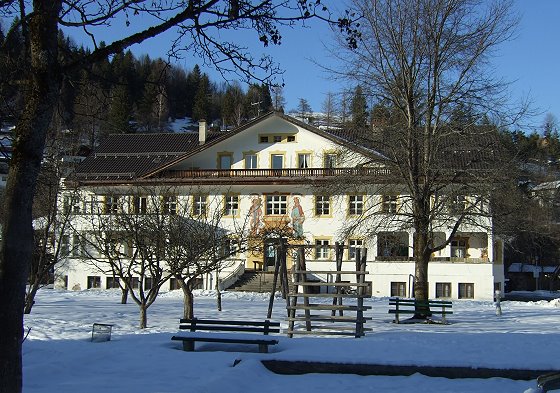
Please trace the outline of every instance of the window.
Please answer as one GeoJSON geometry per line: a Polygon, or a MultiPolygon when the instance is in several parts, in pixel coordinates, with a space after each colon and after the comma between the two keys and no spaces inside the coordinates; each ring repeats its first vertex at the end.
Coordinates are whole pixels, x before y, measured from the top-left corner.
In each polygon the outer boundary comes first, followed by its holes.
{"type": "Polygon", "coordinates": [[[276,143],[280,143],[282,140],[282,136],[280,135],[274,135],[273,137],[273,141],[276,143]]]}
{"type": "Polygon", "coordinates": [[[235,256],[237,253],[238,248],[238,244],[236,239],[224,239],[221,245],[221,247],[219,251],[219,255],[223,258],[227,258],[235,256]]]}
{"type": "Polygon", "coordinates": [[[69,255],[70,251],[70,239],[69,235],[62,235],[61,239],[60,252],[62,257],[65,257],[69,255]]]}
{"type": "Polygon", "coordinates": [[[164,196],[163,199],[163,214],[170,215],[176,215],[177,213],[177,197],[175,196],[164,196]]]}
{"type": "Polygon", "coordinates": [[[116,214],[118,211],[118,197],[116,196],[106,195],[104,198],[104,214],[116,214]]]}
{"type": "Polygon", "coordinates": [[[87,287],[88,289],[97,288],[101,288],[101,277],[99,276],[88,276],[87,279],[87,287]]]}
{"type": "Polygon", "coordinates": [[[106,289],[119,288],[120,288],[119,283],[119,278],[117,277],[107,277],[106,280],[106,289]]]}
{"type": "Polygon", "coordinates": [[[467,239],[463,238],[455,238],[450,241],[451,248],[451,257],[464,258],[466,258],[467,252],[467,239]]]}
{"type": "Polygon", "coordinates": [[[451,283],[445,282],[447,283],[436,283],[436,298],[450,298],[451,296],[451,283]]]}
{"type": "Polygon", "coordinates": [[[75,234],[72,237],[72,244],[71,255],[74,257],[79,257],[84,255],[85,253],[82,242],[79,235],[75,234]]]}
{"type": "Polygon", "coordinates": [[[316,239],[315,244],[315,259],[329,259],[329,240],[327,239],[316,239]]]}
{"type": "Polygon", "coordinates": [[[406,282],[391,282],[390,296],[395,297],[406,297],[406,282]]]}
{"type": "Polygon", "coordinates": [[[80,211],[79,198],[75,195],[66,195],[64,196],[63,205],[63,209],[65,214],[72,213],[79,213],[80,211]]]}
{"type": "Polygon", "coordinates": [[[144,288],[145,290],[149,290],[153,288],[155,281],[153,278],[149,277],[145,277],[144,280],[144,288]]]}
{"type": "Polygon", "coordinates": [[[315,197],[315,215],[319,216],[324,215],[329,215],[330,213],[330,200],[329,196],[321,195],[319,195],[315,197]]]}
{"type": "Polygon", "coordinates": [[[133,196],[133,213],[138,214],[146,214],[147,212],[147,197],[143,196],[133,196]]]}
{"type": "Polygon", "coordinates": [[[201,216],[206,214],[207,204],[207,197],[204,195],[195,195],[193,198],[193,214],[196,216],[201,216]]]}
{"type": "Polygon", "coordinates": [[[283,215],[287,214],[287,195],[266,195],[266,215],[283,215]]]}
{"type": "Polygon", "coordinates": [[[224,215],[229,216],[234,216],[238,214],[239,210],[239,197],[236,195],[225,195],[224,200],[225,198],[224,211],[224,215]]]}
{"type": "Polygon", "coordinates": [[[395,213],[397,212],[398,200],[398,196],[396,195],[383,195],[382,198],[382,202],[381,209],[383,213],[395,213]]]}
{"type": "Polygon", "coordinates": [[[348,259],[352,260],[356,258],[356,250],[357,248],[361,248],[363,245],[363,240],[361,239],[349,239],[348,254],[348,259]]]}
{"type": "Polygon", "coordinates": [[[134,289],[138,289],[139,287],[139,278],[137,277],[129,277],[129,281],[130,287],[134,289]]]}
{"type": "Polygon", "coordinates": [[[259,139],[259,143],[268,143],[269,141],[269,137],[267,136],[260,136],[259,139]]]}
{"type": "Polygon", "coordinates": [[[229,153],[221,153],[218,155],[219,159],[219,169],[231,169],[232,165],[233,159],[232,155],[229,153]]]}
{"type": "Polygon", "coordinates": [[[302,153],[298,154],[298,168],[309,168],[310,166],[311,159],[311,155],[308,153],[302,153]]]}
{"type": "Polygon", "coordinates": [[[324,160],[325,168],[334,168],[336,167],[337,155],[333,153],[327,153],[326,155],[325,153],[324,160]]]}
{"type": "Polygon", "coordinates": [[[84,199],[84,204],[83,208],[85,213],[93,214],[97,214],[99,206],[98,205],[97,196],[95,195],[90,195],[88,199],[84,199]]]}
{"type": "Polygon", "coordinates": [[[394,233],[387,232],[383,233],[378,233],[377,237],[378,257],[408,257],[408,243],[404,237],[409,235],[402,233],[394,233]]]}
{"type": "Polygon", "coordinates": [[[272,154],[271,157],[271,168],[274,169],[282,169],[283,167],[284,156],[280,154],[272,154]]]}
{"type": "Polygon", "coordinates": [[[464,213],[466,206],[466,199],[464,195],[454,195],[456,196],[451,196],[449,200],[449,212],[452,214],[458,215],[464,213]]]}
{"type": "Polygon", "coordinates": [[[295,135],[290,135],[288,136],[287,137],[287,142],[295,142],[295,135]]]}
{"type": "Polygon", "coordinates": [[[474,283],[459,283],[459,294],[458,298],[461,299],[473,299],[474,297],[474,283]]]}
{"type": "Polygon", "coordinates": [[[256,169],[257,167],[257,155],[255,154],[245,154],[244,161],[245,165],[245,169],[256,169]]]}
{"type": "Polygon", "coordinates": [[[171,278],[170,281],[170,290],[174,290],[179,289],[181,288],[180,284],[178,280],[174,278],[171,278]]]}
{"type": "Polygon", "coordinates": [[[363,213],[364,197],[363,195],[349,195],[349,211],[348,209],[349,215],[360,215],[363,213]]]}

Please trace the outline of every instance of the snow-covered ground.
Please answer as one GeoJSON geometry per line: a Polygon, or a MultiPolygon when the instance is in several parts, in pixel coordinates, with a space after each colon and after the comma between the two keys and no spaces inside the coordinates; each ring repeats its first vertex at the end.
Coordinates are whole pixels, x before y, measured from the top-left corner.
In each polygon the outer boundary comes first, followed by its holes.
{"type": "MultiPolygon", "coordinates": [[[[278,375],[269,371],[261,364],[260,359],[293,360],[401,365],[461,366],[530,369],[560,369],[560,300],[532,302],[502,302],[503,316],[497,317],[493,302],[456,301],[449,325],[397,325],[390,322],[387,298],[377,298],[367,301],[373,308],[366,314],[374,319],[366,324],[372,330],[363,339],[279,336],[280,344],[272,347],[267,355],[255,352],[256,346],[237,348],[231,345],[198,344],[200,351],[182,352],[180,343],[169,340],[178,330],[178,321],[182,313],[181,291],[164,292],[148,312],[148,329],[138,330],[138,307],[133,303],[119,305],[120,294],[117,290],[71,292],[48,289],[39,293],[31,315],[26,316],[25,327],[31,329],[23,346],[24,366],[24,393],[53,392],[96,392],[175,393],[182,392],[211,393],[253,393],[264,391],[268,393],[385,392],[532,392],[536,387],[536,381],[516,381],[502,378],[482,379],[451,379],[427,377],[419,374],[404,377],[310,374],[295,376],[278,375]],[[113,324],[113,336],[110,342],[96,343],[90,341],[93,322],[113,324]]],[[[263,294],[226,292],[223,298],[223,312],[216,311],[215,294],[211,292],[198,292],[195,302],[195,315],[200,318],[247,319],[265,320],[269,297],[263,294]]],[[[285,302],[277,297],[272,318],[287,328],[285,302]]]]}

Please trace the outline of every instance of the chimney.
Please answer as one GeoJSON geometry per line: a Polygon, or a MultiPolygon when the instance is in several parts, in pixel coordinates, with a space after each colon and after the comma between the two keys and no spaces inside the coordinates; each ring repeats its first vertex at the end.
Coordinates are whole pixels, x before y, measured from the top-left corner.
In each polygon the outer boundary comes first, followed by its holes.
{"type": "Polygon", "coordinates": [[[199,145],[203,145],[205,143],[207,135],[207,129],[206,122],[204,119],[200,119],[202,120],[199,120],[199,145]]]}

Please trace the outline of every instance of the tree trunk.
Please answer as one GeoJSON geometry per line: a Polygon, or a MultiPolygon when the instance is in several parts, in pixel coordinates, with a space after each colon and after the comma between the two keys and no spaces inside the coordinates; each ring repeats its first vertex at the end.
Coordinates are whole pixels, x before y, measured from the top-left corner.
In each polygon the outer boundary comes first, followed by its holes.
{"type": "Polygon", "coordinates": [[[216,281],[217,301],[217,309],[218,311],[222,311],[222,295],[220,287],[219,270],[216,270],[216,281]]]}
{"type": "Polygon", "coordinates": [[[0,250],[0,321],[2,321],[2,334],[0,334],[0,393],[17,393],[22,391],[22,364],[23,316],[26,284],[33,249],[32,204],[44,148],[47,130],[51,121],[61,83],[57,61],[58,54],[57,45],[58,29],[57,22],[61,4],[60,0],[34,1],[34,12],[29,14],[30,68],[21,71],[29,74],[24,110],[16,126],[12,157],[5,194],[4,208],[5,214],[2,231],[2,244],[0,250]]]}
{"type": "Polygon", "coordinates": [[[148,307],[145,303],[141,303],[139,304],[140,312],[140,329],[145,329],[147,326],[147,311],[148,307]]]}
{"type": "Polygon", "coordinates": [[[121,286],[121,304],[127,304],[128,295],[128,291],[129,292],[127,287],[122,288],[121,286]]]}
{"type": "MultiPolygon", "coordinates": [[[[415,278],[414,285],[414,296],[417,301],[427,302],[429,297],[428,276],[428,268],[430,257],[430,238],[429,234],[430,225],[429,204],[420,198],[416,203],[414,216],[415,214],[414,231],[415,229],[414,242],[415,278]]],[[[430,311],[428,307],[424,306],[416,306],[414,318],[425,319],[430,315],[430,311]]]]}
{"type": "Polygon", "coordinates": [[[182,279],[178,279],[179,282],[184,295],[183,308],[183,318],[188,319],[192,319],[194,316],[194,297],[191,286],[189,281],[185,283],[182,279]]]}
{"type": "Polygon", "coordinates": [[[34,299],[38,290],[41,286],[40,281],[41,280],[37,279],[32,283],[31,283],[26,293],[25,299],[24,314],[30,314],[33,306],[35,302],[34,299]]]}

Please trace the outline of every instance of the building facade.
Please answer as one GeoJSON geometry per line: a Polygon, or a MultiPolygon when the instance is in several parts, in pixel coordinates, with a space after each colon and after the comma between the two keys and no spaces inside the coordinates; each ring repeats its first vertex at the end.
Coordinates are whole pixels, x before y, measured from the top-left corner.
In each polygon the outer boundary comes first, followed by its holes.
{"type": "MultiPolygon", "coordinates": [[[[408,206],[405,188],[383,164],[383,155],[374,149],[365,147],[338,133],[321,130],[285,115],[273,112],[260,117],[229,133],[209,133],[202,121],[198,133],[129,135],[115,135],[108,137],[95,153],[89,156],[65,182],[65,190],[61,198],[62,210],[73,213],[72,226],[76,231],[98,231],[90,217],[108,215],[119,210],[147,212],[150,206],[158,206],[162,215],[182,216],[189,220],[198,220],[224,231],[234,243],[245,244],[236,251],[229,250],[228,264],[221,271],[208,273],[201,277],[201,286],[211,288],[218,274],[224,287],[230,286],[245,269],[267,270],[273,267],[276,240],[283,238],[294,247],[305,247],[308,270],[336,271],[333,245],[340,242],[346,246],[343,258],[344,269],[353,270],[356,248],[367,248],[367,270],[373,296],[412,296],[414,281],[413,245],[414,234],[405,219],[408,206]]],[[[471,221],[461,225],[447,246],[433,255],[429,269],[429,292],[431,298],[451,298],[492,299],[495,290],[503,288],[504,277],[501,241],[493,236],[491,217],[478,217],[476,224],[471,221]]],[[[110,272],[89,261],[78,245],[79,237],[68,234],[66,257],[60,268],[58,285],[70,289],[109,288],[114,286],[114,279],[110,272]]],[[[453,228],[448,223],[454,213],[452,208],[446,217],[441,217],[434,238],[445,242],[453,228]]],[[[478,202],[471,196],[455,197],[455,207],[478,202]]],[[[326,274],[315,279],[329,281],[333,278],[326,274]]],[[[292,266],[292,253],[288,250],[288,267],[292,266]]]]}

